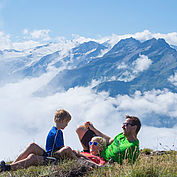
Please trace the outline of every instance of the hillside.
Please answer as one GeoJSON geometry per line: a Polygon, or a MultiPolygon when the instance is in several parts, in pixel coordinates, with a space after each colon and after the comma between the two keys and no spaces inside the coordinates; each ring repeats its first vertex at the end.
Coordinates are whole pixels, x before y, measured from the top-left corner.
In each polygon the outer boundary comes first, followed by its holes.
{"type": "Polygon", "coordinates": [[[31,167],[27,169],[14,171],[15,172],[1,173],[1,177],[11,177],[9,176],[18,177],[26,176],[31,177],[67,177],[77,177],[81,176],[86,177],[96,177],[105,176],[109,177],[114,176],[120,177],[118,176],[137,177],[147,177],[154,176],[152,177],[165,176],[173,177],[177,176],[177,167],[176,162],[177,154],[175,151],[171,151],[159,153],[155,153],[151,152],[150,155],[148,149],[143,151],[142,151],[137,162],[136,161],[133,165],[125,163],[121,166],[116,163],[104,165],[106,166],[98,169],[94,169],[87,166],[87,164],[83,163],[82,164],[71,160],[67,161],[60,162],[56,165],[52,164],[48,166],[31,167]]]}

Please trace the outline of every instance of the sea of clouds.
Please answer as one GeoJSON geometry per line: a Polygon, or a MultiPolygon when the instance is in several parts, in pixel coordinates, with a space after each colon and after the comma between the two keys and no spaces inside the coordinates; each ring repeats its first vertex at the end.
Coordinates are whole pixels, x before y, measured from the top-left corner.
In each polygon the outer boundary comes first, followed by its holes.
{"type": "MultiPolygon", "coordinates": [[[[42,147],[45,147],[45,141],[48,131],[53,125],[53,120],[54,114],[57,109],[63,108],[70,112],[72,116],[72,119],[68,126],[63,131],[64,133],[65,145],[71,146],[73,149],[82,150],[79,140],[75,131],[76,127],[89,120],[94,124],[94,126],[109,136],[113,137],[122,131],[122,125],[126,114],[138,116],[143,121],[148,114],[152,112],[170,116],[176,118],[176,124],[174,124],[173,128],[160,128],[152,126],[142,125],[142,128],[138,136],[141,148],[149,148],[163,150],[177,149],[177,94],[169,92],[168,90],[158,91],[160,90],[154,90],[150,92],[142,93],[137,91],[134,95],[130,96],[124,95],[119,95],[115,98],[110,98],[106,92],[96,93],[89,87],[80,87],[72,88],[67,91],[63,91],[46,97],[39,97],[34,95],[35,92],[52,79],[56,74],[55,70],[50,70],[49,72],[44,74],[37,78],[25,79],[19,81],[15,83],[8,83],[0,88],[0,110],[1,114],[0,118],[1,122],[0,127],[0,135],[1,141],[0,152],[0,159],[8,160],[14,160],[21,151],[31,142],[35,142],[42,147]]],[[[141,33],[132,34],[132,38],[138,36],[139,40],[145,40],[154,36],[163,36],[170,41],[173,40],[170,44],[177,45],[177,33],[169,34],[153,34],[146,30],[141,33]]],[[[39,42],[32,40],[32,43],[24,41],[26,45],[20,45],[16,43],[12,43],[9,36],[2,33],[0,33],[0,41],[4,39],[4,43],[1,43],[1,49],[8,48],[6,47],[12,48],[16,46],[22,46],[28,48],[35,45],[39,45],[39,42]]],[[[86,41],[85,37],[78,37],[76,42],[86,41]]],[[[116,41],[118,41],[122,38],[130,37],[130,35],[125,35],[123,36],[118,36],[116,41]]],[[[109,39],[111,44],[115,43],[115,34],[113,37],[109,39]]],[[[150,64],[150,60],[143,56],[139,56],[150,64]]],[[[33,31],[33,38],[42,35],[39,31],[35,36],[33,31]]],[[[176,75],[171,80],[176,84],[176,75]]],[[[45,34],[45,38],[47,38],[48,31],[43,31],[45,34]]],[[[144,66],[139,60],[134,65],[137,67],[138,62],[144,66]]],[[[108,40],[108,38],[98,40],[101,41],[108,40]]],[[[30,35],[27,30],[23,33],[30,35]]],[[[149,117],[149,121],[153,121],[151,117],[149,117]]]]}

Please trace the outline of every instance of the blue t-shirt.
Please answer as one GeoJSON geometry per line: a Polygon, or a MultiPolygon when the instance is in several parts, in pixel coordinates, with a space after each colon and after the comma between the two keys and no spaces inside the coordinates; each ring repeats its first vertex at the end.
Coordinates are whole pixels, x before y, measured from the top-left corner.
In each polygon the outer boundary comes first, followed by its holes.
{"type": "Polygon", "coordinates": [[[46,141],[46,151],[48,154],[52,154],[50,153],[57,150],[62,146],[64,146],[63,132],[60,130],[58,130],[54,125],[50,131],[49,131],[46,141]]]}

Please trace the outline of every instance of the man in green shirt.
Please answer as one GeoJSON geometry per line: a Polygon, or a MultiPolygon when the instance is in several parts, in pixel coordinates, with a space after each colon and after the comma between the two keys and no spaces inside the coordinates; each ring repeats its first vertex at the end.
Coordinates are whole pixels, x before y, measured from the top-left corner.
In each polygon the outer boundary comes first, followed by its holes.
{"type": "Polygon", "coordinates": [[[105,159],[107,161],[112,160],[119,163],[120,164],[122,164],[124,159],[128,159],[128,162],[133,163],[137,158],[139,154],[139,140],[137,139],[137,135],[140,129],[141,125],[139,118],[132,116],[127,115],[122,127],[123,131],[124,132],[119,134],[113,139],[112,139],[108,136],[104,134],[94,127],[92,123],[88,122],[87,121],[84,125],[80,125],[76,130],[84,150],[84,151],[89,152],[88,144],[90,140],[93,136],[100,136],[106,139],[107,141],[107,145],[103,150],[101,153],[101,157],[105,159]]]}

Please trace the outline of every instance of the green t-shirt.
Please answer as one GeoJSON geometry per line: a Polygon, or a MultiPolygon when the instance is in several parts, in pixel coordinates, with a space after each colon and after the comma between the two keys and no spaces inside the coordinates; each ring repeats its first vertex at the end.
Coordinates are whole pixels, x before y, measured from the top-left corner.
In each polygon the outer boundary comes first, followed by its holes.
{"type": "Polygon", "coordinates": [[[134,140],[136,141],[129,142],[123,134],[122,132],[115,137],[113,142],[111,144],[104,148],[104,149],[101,153],[101,157],[108,161],[111,159],[112,159],[120,164],[122,164],[124,159],[128,159],[128,162],[133,163],[137,158],[139,154],[139,140],[134,140]]]}

